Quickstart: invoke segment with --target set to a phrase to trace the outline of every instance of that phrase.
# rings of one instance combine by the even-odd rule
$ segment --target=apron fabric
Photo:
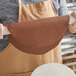
[[[25,53],[17,49],[10,43],[1,53],[0,51],[0,76],[30,76],[34,69],[35,69],[39,66],[43,64],[49,63],[53,62],[60,63],[62,62],[61,49],[61,43],[59,43],[59,45],[55,48],[47,53],[43,55],[37,55]],[[57,16],[56,12],[52,3],[50,0],[43,1],[38,3],[32,4],[23,4],[21,0],[19,0],[19,18],[18,22],[30,21],[31,20],[43,18],[52,17]]]

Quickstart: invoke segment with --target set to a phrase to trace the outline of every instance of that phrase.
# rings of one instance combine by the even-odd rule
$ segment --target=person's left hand
[[[69,31],[72,33],[76,33],[76,21],[75,22],[69,25]],[[72,12],[71,15],[72,16],[75,18],[75,21],[76,19],[76,12]]]
[[[3,39],[3,26],[0,22],[0,39]]]

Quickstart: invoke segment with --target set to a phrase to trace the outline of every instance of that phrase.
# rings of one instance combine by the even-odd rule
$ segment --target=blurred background
[[[61,42],[62,44],[62,51],[63,63],[69,67],[76,73],[76,34],[75,34],[68,36],[64,36]],[[76,0],[66,0],[67,4],[68,10],[71,14],[72,11],[76,11]]]

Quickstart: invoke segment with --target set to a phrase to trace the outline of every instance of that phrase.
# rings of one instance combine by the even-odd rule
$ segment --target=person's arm
[[[58,9],[59,15],[59,16],[69,14],[66,3],[66,0],[59,0],[60,6],[59,11]],[[72,27],[75,26],[76,26],[76,21],[72,24],[70,24],[65,34],[66,35],[67,35],[70,34],[68,35],[76,33],[76,28]],[[72,12],[71,15],[72,16],[76,19],[76,13],[74,12]],[[75,29],[72,29],[73,28]]]
[[[59,16],[69,14],[67,15],[73,16],[76,20],[76,13],[74,12],[71,13],[71,15],[68,11],[67,7],[66,0],[59,0],[60,6],[59,11],[58,9],[59,15]],[[76,33],[76,21],[75,21],[71,24],[69,24],[69,26],[65,34],[66,35],[70,35]]]
[[[60,7],[58,11],[59,12],[59,16],[69,14],[66,3],[66,0],[59,0],[60,4]],[[73,27],[76,23],[75,21],[73,24],[69,25],[69,26],[65,34],[66,35],[68,35],[76,33],[76,31],[75,32],[76,29],[75,27],[75,30],[71,28],[73,28]],[[76,18],[76,13],[73,12],[71,15],[72,16],[75,18]]]
[[[66,15],[66,14],[70,15],[70,13],[68,11],[66,3],[66,0],[52,0],[52,2],[55,8],[58,15],[59,16]],[[71,35],[72,33],[71,29],[69,32],[69,28],[71,27],[68,27],[66,32],[65,35],[66,36],[67,35]]]

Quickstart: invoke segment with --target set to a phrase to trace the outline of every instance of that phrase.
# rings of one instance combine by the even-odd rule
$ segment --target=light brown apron
[[[25,53],[17,49],[10,43],[7,47],[7,48],[4,49],[0,54],[0,76],[30,76],[33,70],[38,67],[38,66],[46,63],[55,62],[61,63],[62,62],[61,49],[61,44],[60,44],[55,48],[51,51],[43,55],[37,55]],[[19,0],[19,18],[18,22],[22,22],[30,20],[42,18],[51,17],[57,16],[56,12],[50,0],[43,1],[38,3],[32,4],[22,4],[21,0]],[[30,25],[31,27],[31,24]]]

